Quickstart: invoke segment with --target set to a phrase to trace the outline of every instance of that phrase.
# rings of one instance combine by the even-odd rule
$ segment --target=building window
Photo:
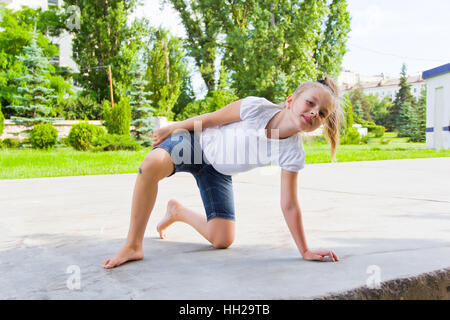
[[[58,0],[48,0],[48,6],[54,5],[52,6],[58,6]]]

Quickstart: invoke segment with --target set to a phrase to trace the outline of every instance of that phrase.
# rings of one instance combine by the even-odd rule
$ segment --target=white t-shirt
[[[265,128],[267,124],[276,114],[282,110],[279,106],[263,98],[250,96],[242,100],[240,110],[240,121],[205,129],[200,136],[200,144],[206,158],[218,172],[227,175],[232,175],[250,170],[254,168],[273,164],[278,165],[287,171],[296,172],[304,167],[305,152],[303,148],[302,140],[299,133],[285,139],[268,139],[265,132]]]

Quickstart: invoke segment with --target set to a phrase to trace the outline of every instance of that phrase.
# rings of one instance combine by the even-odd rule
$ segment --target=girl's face
[[[332,105],[332,98],[329,92],[324,88],[314,86],[305,90],[294,99],[292,94],[286,99],[288,111],[290,111],[294,121],[297,125],[298,129],[303,132],[312,132],[321,126],[329,115],[331,111],[330,109]]]

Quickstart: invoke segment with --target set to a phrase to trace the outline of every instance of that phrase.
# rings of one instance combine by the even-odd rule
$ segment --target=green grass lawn
[[[58,148],[51,151],[44,151],[12,149],[0,150],[0,179],[15,179],[45,177],[69,176],[130,173],[137,173],[139,165],[151,149],[144,149],[138,152],[128,151],[86,152],[77,151],[71,148]]]
[[[15,179],[47,177],[89,175],[137,173],[139,165],[151,149],[147,148],[137,152],[127,151],[92,152],[82,152],[69,148],[58,148],[52,151],[42,151],[26,149],[0,149],[0,179]],[[425,143],[406,143],[407,138],[396,138],[394,133],[386,133],[384,139],[391,139],[389,143],[384,145],[380,143],[380,139],[371,138],[368,144],[362,145],[342,145],[338,147],[337,156],[338,162],[420,158],[441,157],[450,157],[450,150],[425,150]],[[307,155],[305,162],[309,164],[330,162],[329,148],[328,144],[312,143],[305,141],[304,146]]]
[[[426,149],[425,143],[407,143],[408,138],[397,138],[395,133],[387,132],[383,138],[375,138],[370,135],[370,139],[368,144],[356,145],[340,145],[337,150],[336,156],[337,162],[364,161],[403,159],[425,158],[440,157],[450,157],[450,150],[438,150]],[[329,147],[327,144],[309,143],[305,141],[304,146],[306,153],[305,164],[319,163],[325,163],[330,162]],[[381,139],[386,140],[390,140],[388,144],[381,144]]]

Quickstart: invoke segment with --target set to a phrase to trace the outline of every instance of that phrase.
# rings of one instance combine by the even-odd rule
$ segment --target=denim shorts
[[[162,148],[169,152],[174,163],[174,170],[169,177],[173,175],[177,172],[188,172],[193,175],[197,183],[206,213],[208,221],[216,217],[235,221],[234,200],[232,182],[232,177],[218,172],[214,168],[208,161],[202,152],[198,135],[191,131],[186,131],[174,134],[166,139],[153,149]]]

